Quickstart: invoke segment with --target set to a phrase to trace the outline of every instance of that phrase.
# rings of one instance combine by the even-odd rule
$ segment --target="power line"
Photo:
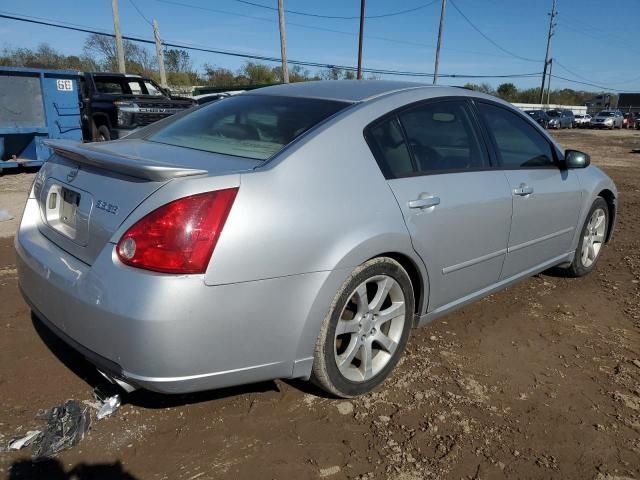
[[[214,49],[196,45],[163,41],[164,46],[170,47],[249,59],[280,63],[282,58],[227,50]],[[47,26],[85,33],[102,35],[114,38],[114,34],[84,26],[71,26],[45,20],[39,20],[0,13],[0,18]],[[523,78],[541,75],[538,71],[529,73],[499,74],[440,74],[439,77],[476,79],[503,78]],[[421,72],[371,68],[363,68],[362,71],[366,73],[397,76],[432,77],[433,72]],[[322,68],[337,68],[349,71],[355,71],[356,67],[349,65],[339,65],[317,62],[289,59],[288,63],[307,67]],[[155,40],[131,36],[123,36],[122,38],[131,41],[154,45]]]
[[[416,7],[399,11],[376,15],[369,15],[365,16],[365,19],[374,19],[385,18],[407,14],[429,7],[439,0],[433,0],[433,1],[420,5]],[[285,13],[296,15],[316,18],[329,19],[352,20],[361,18],[358,16],[336,16],[319,14],[285,9]],[[247,5],[258,7],[264,9],[277,11],[277,8],[248,0],[234,0],[235,2]]]
[[[554,59],[554,63],[559,66],[567,72],[572,75],[582,80],[589,82],[593,81],[591,80],[593,79],[585,77],[575,72],[568,68],[560,62],[555,58]]]
[[[554,57],[554,63],[559,66],[570,74],[580,79],[588,82],[592,82],[592,79],[579,74],[559,62]],[[636,82],[640,81],[640,77],[636,77],[623,82],[613,82],[612,85],[622,85]]]
[[[274,23],[272,19],[268,18],[228,11],[187,3],[175,0],[154,0],[157,2],[175,6],[194,9],[219,14],[234,16],[270,23]],[[403,39],[372,35],[364,35],[364,38],[382,41],[390,43],[428,48],[435,48],[437,45],[424,43]],[[295,27],[357,37],[358,33],[318,26],[295,22],[287,21],[287,27]],[[450,47],[442,47],[442,50],[479,55],[491,56],[501,58],[509,58],[509,56],[496,53],[474,51]]]
[[[626,92],[626,91],[605,86],[596,84],[594,83],[575,80],[561,76],[553,74],[552,77],[566,81],[572,83],[590,86],[595,87],[604,91],[618,92],[633,93],[637,92]]]
[[[451,4],[454,8],[466,21],[466,22],[484,38],[497,48],[515,58],[525,61],[539,63],[541,60],[536,60],[518,55],[506,49],[493,40],[480,30],[460,9],[454,2],[453,0],[449,0]]]
[[[134,1],[135,0],[129,0],[132,5],[139,15],[143,18],[145,22],[152,26],[153,26],[153,24],[144,14],[138,7]]]

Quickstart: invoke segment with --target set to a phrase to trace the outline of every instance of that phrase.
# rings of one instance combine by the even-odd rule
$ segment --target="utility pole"
[[[364,23],[365,11],[365,0],[361,0],[360,24],[359,35],[358,59],[357,68],[357,79],[360,80],[362,79],[362,58],[363,36]]]
[[[120,28],[120,22],[118,4],[118,0],[112,0],[112,9],[114,25],[114,30],[116,41],[116,47],[118,64],[118,68],[120,73],[126,73],[125,63],[122,34]]]
[[[552,69],[553,59],[552,57],[549,61],[549,73],[547,83],[547,105],[549,105],[550,101],[550,91],[551,75]]]
[[[280,41],[281,47],[282,69],[282,77],[284,83],[289,83],[289,77],[287,60],[286,41],[286,34],[284,12],[284,0],[278,0],[278,13],[279,19]]]
[[[439,65],[439,61],[441,46],[443,27],[444,20],[446,7],[446,0],[442,0],[440,21],[439,26],[437,45],[435,61],[433,81],[434,86],[437,82],[438,71]]]
[[[544,95],[544,90],[548,64],[549,64],[549,56],[550,50],[551,38],[554,34],[554,26],[555,28],[554,19],[557,14],[556,7],[556,0],[553,0],[552,10],[550,14],[550,19],[546,50],[544,67],[543,70],[542,80],[540,92],[540,98],[539,103],[542,104]]]
[[[154,37],[155,41],[156,51],[159,69],[160,72],[161,86],[168,89],[168,86],[165,68],[164,62],[164,58],[161,40],[159,30],[158,22],[154,18],[153,23]]]

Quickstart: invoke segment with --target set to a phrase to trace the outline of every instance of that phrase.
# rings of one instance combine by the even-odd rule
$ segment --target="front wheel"
[[[594,202],[587,216],[581,232],[580,241],[572,262],[567,271],[570,276],[577,277],[583,276],[591,272],[595,266],[606,240],[607,236],[609,221],[609,209],[607,203],[602,197],[598,197]]]
[[[396,261],[387,257],[379,257],[366,262],[354,270],[338,292],[324,321],[316,343],[311,381],[336,397],[350,398],[369,392],[382,383],[392,370],[400,358],[407,342],[412,324],[415,301],[411,281],[405,269]]]

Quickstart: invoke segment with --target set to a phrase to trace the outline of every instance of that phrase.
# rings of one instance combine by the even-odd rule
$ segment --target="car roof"
[[[117,77],[130,78],[134,78],[138,79],[143,78],[141,75],[137,74],[127,74],[116,72],[85,72],[92,76],[102,76]]]
[[[272,95],[335,100],[354,103],[366,101],[381,96],[413,89],[441,89],[440,95],[459,95],[461,89],[457,87],[434,86],[424,83],[401,81],[371,80],[322,80],[316,81],[301,82],[271,86],[249,91],[243,95]]]

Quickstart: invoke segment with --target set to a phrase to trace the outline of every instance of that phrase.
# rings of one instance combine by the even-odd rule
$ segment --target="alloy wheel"
[[[335,332],[334,345],[334,356],[337,367],[345,378],[354,382],[366,382],[383,370],[395,353],[401,340],[405,323],[406,308],[404,295],[399,283],[392,277],[385,275],[376,275],[364,281],[354,290],[346,303],[338,320]]]
[[[604,210],[599,208],[594,210],[586,226],[583,238],[581,254],[581,260],[584,267],[589,268],[596,260],[603,244],[605,240],[606,220],[606,214]]]

